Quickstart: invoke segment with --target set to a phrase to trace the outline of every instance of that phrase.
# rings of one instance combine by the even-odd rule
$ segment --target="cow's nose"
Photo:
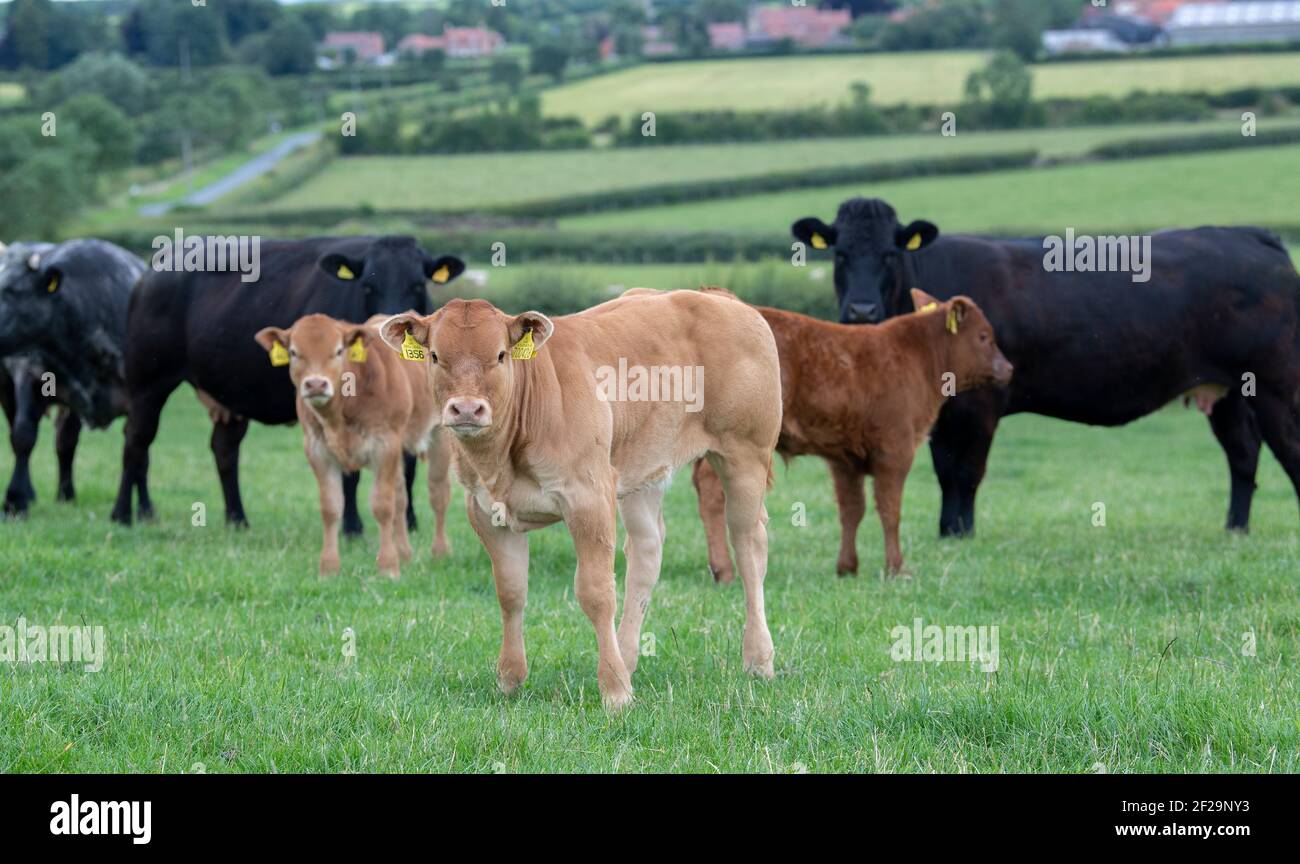
[[[849,303],[845,315],[845,323],[877,323],[880,319],[879,306],[874,303]]]
[[[330,395],[331,389],[331,384],[328,378],[320,376],[309,376],[303,380],[301,387],[304,397],[325,396]]]
[[[444,424],[450,426],[486,426],[490,424],[491,418],[491,408],[485,400],[474,398],[450,399],[444,410]]]
[[[997,381],[1004,384],[1010,382],[1013,376],[1014,370],[1014,366],[1003,356],[999,354],[994,363],[994,374]]]

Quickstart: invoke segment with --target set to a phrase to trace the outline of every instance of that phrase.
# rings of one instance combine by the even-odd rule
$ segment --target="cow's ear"
[[[379,334],[384,343],[401,355],[408,335],[420,346],[428,350],[430,328],[437,315],[425,317],[413,312],[407,312],[390,317],[379,326]]]
[[[791,230],[794,237],[805,244],[816,249],[825,249],[835,244],[837,237],[837,231],[833,226],[829,226],[815,217],[807,217],[792,223]]]
[[[534,351],[538,350],[550,338],[554,331],[554,323],[545,315],[536,311],[529,311],[511,318],[508,325],[510,343],[513,348],[524,338],[525,334],[531,334],[531,343]]]
[[[364,262],[338,253],[331,253],[322,257],[319,262],[320,269],[337,279],[344,281],[352,281],[360,278],[364,272]]]
[[[437,284],[445,284],[453,280],[465,270],[465,263],[459,257],[446,255],[435,259],[425,255],[424,266],[424,272],[427,278]]]
[[[961,326],[974,306],[971,300],[965,297],[956,297],[948,302],[948,310],[945,322],[946,329],[955,336],[958,332]]]
[[[253,339],[268,353],[274,351],[277,344],[282,349],[287,349],[290,339],[288,331],[275,327],[266,327],[256,333]]]
[[[937,306],[939,302],[936,298],[918,288],[911,288],[910,293],[915,309],[919,311],[926,307]]]
[[[897,230],[896,237],[896,244],[899,248],[909,251],[915,251],[930,245],[939,235],[939,229],[931,223],[923,220],[917,220],[905,227]]]
[[[59,289],[62,282],[63,276],[62,270],[55,266],[51,266],[44,269],[38,276],[38,283],[43,293],[50,294],[56,293]]]

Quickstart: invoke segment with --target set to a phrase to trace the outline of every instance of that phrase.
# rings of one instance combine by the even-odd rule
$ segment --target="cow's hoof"
[[[146,508],[142,507],[137,510],[137,521],[144,523],[152,523],[156,521],[156,515],[154,509],[151,507]]]
[[[498,662],[497,679],[498,687],[503,694],[508,696],[514,693],[521,684],[526,680],[528,672],[526,661],[521,659],[517,661],[510,661],[503,658]]]
[[[409,543],[405,543],[399,547],[398,554],[401,563],[409,563],[413,558],[413,550]]]
[[[110,515],[110,521],[129,528],[132,524],[132,518],[129,510],[124,512],[114,508]]]
[[[747,658],[744,661],[744,668],[746,673],[771,681],[774,677],[774,663],[772,654],[768,653],[765,657]]]
[[[1229,523],[1226,527],[1227,532],[1232,535],[1236,535],[1245,536],[1249,535],[1249,524],[1235,524]]]
[[[433,544],[431,550],[432,557],[436,559],[450,556],[451,552],[451,544],[444,538],[439,538]]]
[[[631,688],[624,689],[602,694],[602,704],[606,711],[613,713],[617,713],[623,711],[631,705],[633,701],[633,693]]]
[[[318,569],[319,576],[323,578],[337,574],[340,569],[340,559],[336,556],[328,556],[322,555],[319,560]]]
[[[729,566],[721,568],[713,566],[711,563],[709,569],[713,576],[715,583],[725,584],[733,582],[735,577],[733,569]]]
[[[28,508],[24,505],[11,504],[7,501],[3,511],[5,519],[14,520],[18,520],[25,519],[28,514]]]
[[[250,527],[247,518],[242,514],[228,514],[226,518],[226,523],[228,527],[239,530],[245,530]]]
[[[858,572],[858,561],[855,559],[847,561],[843,560],[837,561],[836,570],[837,576],[841,577],[852,576],[856,576]]]
[[[415,532],[418,528],[417,518],[413,512],[408,512],[406,516],[406,520],[408,532]]]

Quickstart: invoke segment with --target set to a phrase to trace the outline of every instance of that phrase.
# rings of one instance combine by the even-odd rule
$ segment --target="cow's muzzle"
[[[1000,385],[1005,386],[1011,382],[1014,372],[1014,366],[1000,352],[995,359],[993,365],[993,376],[995,381]]]
[[[879,304],[867,302],[867,303],[848,303],[843,311],[842,323],[853,324],[878,323],[884,318]]]
[[[310,376],[302,380],[300,387],[300,394],[303,400],[309,404],[318,407],[326,403],[332,398],[333,392],[332,382],[327,378],[320,376]]]
[[[444,407],[442,421],[444,425],[460,436],[472,436],[480,434],[492,424],[492,410],[487,401],[479,398],[454,398],[448,400]]]

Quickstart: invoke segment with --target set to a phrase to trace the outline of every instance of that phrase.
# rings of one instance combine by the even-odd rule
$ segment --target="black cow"
[[[245,282],[240,272],[190,272],[156,271],[147,273],[132,299],[127,326],[126,376],[130,403],[123,456],[123,473],[111,519],[125,525],[131,522],[132,489],[138,492],[138,516],[152,518],[153,510],[147,489],[148,450],[155,436],[164,402],[183,380],[193,385],[212,409],[214,423],[211,442],[224,495],[227,523],[247,526],[238,483],[239,446],[251,419],[269,425],[295,422],[294,393],[285,368],[274,368],[252,336],[266,326],[288,327],[305,314],[318,313],[359,323],[378,313],[429,312],[428,281],[446,283],[464,271],[464,263],[454,256],[431,257],[410,237],[326,238],[260,243],[260,273],[255,281]],[[345,475],[344,531],[352,535],[362,533],[356,505],[357,474]],[[408,458],[407,483],[410,488],[414,459]]]
[[[913,310],[909,289],[916,287],[943,299],[961,292],[975,299],[995,327],[999,343],[1017,371],[1009,388],[976,390],[949,400],[932,432],[931,452],[943,495],[940,534],[955,537],[973,532],[975,499],[999,417],[1025,411],[1093,425],[1116,426],[1131,422],[1182,396],[1197,400],[1226,454],[1232,478],[1227,528],[1246,532],[1262,435],[1300,493],[1300,279],[1279,237],[1262,229],[1208,227],[1151,234],[1149,282],[1135,282],[1131,272],[1048,272],[1044,240],[998,240],[967,236],[939,237],[937,227],[921,220],[902,227],[886,202],[858,198],[842,203],[833,226],[808,217],[793,224],[793,236],[813,247],[833,249],[835,286],[842,323],[872,322]]]
[[[14,243],[0,255],[0,398],[9,426],[16,466],[5,496],[4,510],[7,515],[24,515],[35,496],[29,473],[30,454],[35,445],[39,421],[51,406],[60,405],[56,426],[56,449],[59,461],[58,499],[73,500],[72,464],[83,420],[98,429],[126,412],[123,352],[127,307],[132,289],[146,268],[142,261],[121,248],[99,240],[76,240],[57,245],[45,243]]]

